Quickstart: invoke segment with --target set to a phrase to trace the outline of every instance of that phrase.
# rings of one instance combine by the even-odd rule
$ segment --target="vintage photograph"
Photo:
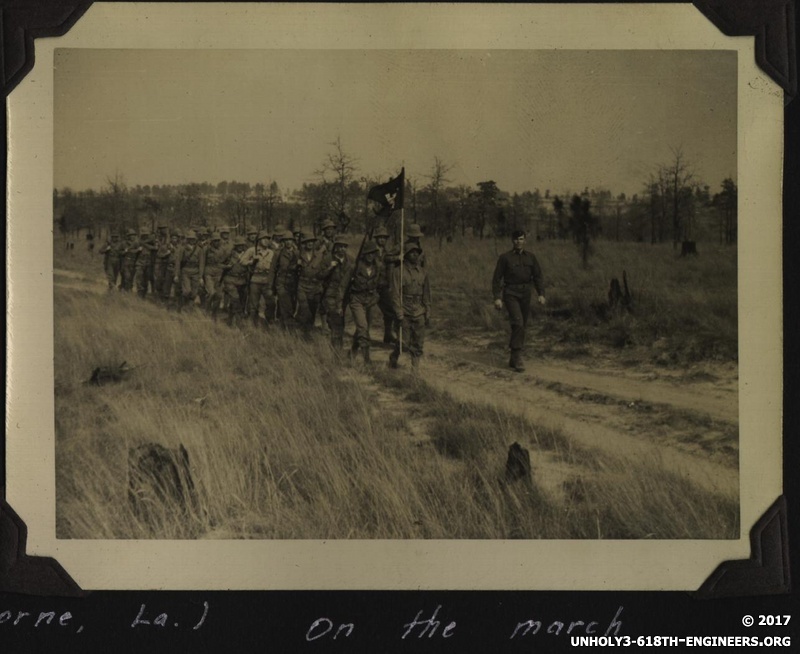
[[[490,17],[507,26],[508,45],[485,38],[479,28],[485,8],[473,7],[468,40],[411,29],[426,17],[398,15],[398,33],[377,43],[354,28],[354,6],[307,14],[299,7],[261,8],[266,37],[232,29],[211,36],[171,14],[158,29],[88,37],[79,25],[38,54],[52,69],[29,84],[49,85],[52,157],[30,164],[47,170],[37,182],[35,248],[52,256],[42,310],[23,315],[52,361],[52,380],[36,387],[44,403],[52,402],[52,447],[48,446],[46,530],[60,560],[68,562],[76,546],[111,557],[124,542],[142,543],[142,552],[201,552],[207,565],[230,546],[264,543],[278,560],[338,568],[342,561],[421,561],[420,576],[473,546],[486,565],[496,543],[508,543],[509,562],[527,559],[534,547],[581,551],[584,568],[644,544],[640,563],[660,559],[645,543],[676,543],[675,558],[724,541],[747,551],[746,533],[770,499],[751,491],[761,439],[766,457],[779,439],[779,418],[757,414],[770,403],[752,399],[766,358],[750,338],[776,314],[752,301],[780,293],[754,266],[775,243],[769,222],[755,240],[752,207],[778,180],[756,181],[752,166],[777,160],[754,147],[754,109],[742,103],[743,76],[751,76],[750,94],[770,95],[770,85],[749,73],[755,65],[700,18],[676,12],[674,40],[638,39],[533,38],[501,12]],[[160,7],[100,6],[85,15],[89,27],[125,12],[134,25],[159,25]],[[645,30],[636,14],[602,14],[604,24]],[[293,578],[290,566],[256,573],[257,585]],[[448,8],[434,5],[430,21],[444,26]],[[357,11],[368,28],[376,6]],[[692,20],[701,27],[697,38],[680,26]],[[554,18],[543,13],[539,33]]]
[[[55,49],[53,230],[57,536],[61,538],[480,539],[724,539],[738,537],[737,160],[736,51],[252,50],[248,51]]]

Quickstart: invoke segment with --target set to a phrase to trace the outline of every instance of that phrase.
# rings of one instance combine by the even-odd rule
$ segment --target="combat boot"
[[[369,364],[371,363],[370,352],[369,348],[365,347],[364,349],[363,347],[363,359],[365,364]]]
[[[512,351],[510,360],[509,365],[515,372],[523,372],[525,369],[524,365],[522,361],[521,353],[518,351]]]

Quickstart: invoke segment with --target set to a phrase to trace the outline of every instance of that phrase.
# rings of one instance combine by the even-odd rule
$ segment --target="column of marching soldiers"
[[[418,225],[409,225],[402,251],[395,245],[387,246],[389,235],[385,228],[377,228],[370,241],[365,239],[356,255],[348,251],[351,243],[336,231],[336,224],[329,220],[322,223],[319,236],[297,229],[292,231],[278,225],[273,232],[251,228],[242,236],[232,237],[230,227],[190,229],[184,232],[159,224],[154,235],[147,227],[138,232],[128,228],[124,241],[119,233],[112,231],[106,244],[101,249],[109,290],[134,291],[143,299],[148,297],[178,312],[201,309],[215,320],[223,315],[229,326],[240,326],[248,318],[256,328],[278,326],[311,338],[318,315],[336,353],[343,349],[346,308],[351,314],[355,329],[349,357],[363,356],[365,362],[370,363],[370,326],[372,310],[377,306],[383,317],[384,331],[383,342],[394,346],[388,363],[395,368],[401,351],[408,352],[413,366],[418,365],[430,316],[430,287],[420,240],[423,235]]]

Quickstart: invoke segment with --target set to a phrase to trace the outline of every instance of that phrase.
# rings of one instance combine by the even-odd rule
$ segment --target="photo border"
[[[37,523],[32,530],[36,541],[33,546],[29,545],[31,552],[38,555],[51,554],[55,554],[57,559],[63,562],[65,557],[62,555],[67,554],[66,558],[69,559],[69,553],[59,551],[57,547],[55,552],[47,552],[47,546],[42,547],[39,542],[41,534],[41,530],[39,522],[38,520]],[[747,531],[745,521],[743,519],[743,530],[742,537],[737,542],[739,546],[736,550],[735,554],[740,555],[736,558],[741,558],[751,553],[751,552],[747,538]],[[662,558],[659,563],[658,561],[648,561],[651,565],[655,566],[662,565],[675,566],[680,564],[680,559],[673,561],[671,560],[667,562]],[[9,332],[9,347],[13,349],[14,345],[13,330],[15,316],[12,314]],[[147,543],[140,543],[137,547],[148,551],[148,556],[152,556],[154,550],[150,546],[152,543],[148,541]],[[13,275],[14,271],[13,264],[14,264],[13,257],[9,257],[11,267],[10,269],[12,274],[10,275],[11,279],[11,294],[13,297],[14,291],[14,282]],[[119,560],[118,555],[113,555],[108,558],[103,559],[105,564],[113,565],[113,560]],[[13,374],[9,378],[9,388],[13,394],[15,378]],[[653,569],[647,565],[644,566],[643,574],[647,574]],[[445,588],[458,587],[465,587],[455,583],[453,584],[448,584]],[[14,507],[20,502],[13,502],[13,495],[9,494],[9,499]],[[97,588],[108,587],[117,587],[112,585],[110,586],[97,585],[93,584],[91,587]],[[335,545],[340,545],[340,543],[333,544],[332,542],[328,544],[329,549],[336,549]],[[514,543],[503,542],[503,547],[509,546],[509,547],[517,545]],[[478,587],[473,585],[474,581],[468,581],[467,588]],[[67,570],[74,570],[74,565],[68,563]],[[580,542],[579,550],[586,546],[586,543]],[[13,140],[14,134],[12,134],[11,148],[13,152],[14,144]],[[524,583],[517,588],[528,588],[529,586]],[[764,480],[766,484],[774,483],[774,480]],[[607,584],[607,580],[596,580],[603,584]],[[40,202],[37,206],[38,210],[42,208],[42,205]],[[165,543],[163,541],[156,541],[156,545]],[[181,541],[178,545],[185,546],[185,542]],[[96,541],[82,541],[82,543],[91,543]],[[247,547],[242,547],[241,550],[244,551],[248,549]],[[92,557],[97,559],[96,555],[93,551]],[[627,588],[634,588],[637,586],[624,586]],[[742,180],[742,173],[740,170],[739,176]],[[49,195],[45,198],[49,202],[50,197]],[[340,587],[337,583],[333,587],[337,588]],[[12,239],[9,239],[9,243],[13,245]],[[13,307],[13,302],[9,300],[10,305]],[[592,586],[595,588],[599,588],[604,586]],[[681,589],[686,590],[690,588],[681,587]],[[12,368],[10,369],[10,373],[14,373]],[[123,555],[122,559],[128,561]],[[524,11],[522,8],[516,11]],[[753,513],[751,517],[753,517],[757,514]],[[702,581],[702,577],[696,581]],[[345,587],[353,587],[346,584]],[[52,207],[50,207],[50,211],[52,214]],[[349,545],[351,543],[344,543],[345,545]],[[505,584],[502,588],[508,587]],[[771,184],[774,180],[769,180]],[[17,288],[19,288],[19,284],[16,284]],[[668,540],[667,544],[672,544]],[[37,72],[34,68],[34,74]],[[780,467],[780,462],[778,462],[778,466]],[[704,545],[708,542],[702,542]],[[310,587],[319,587],[315,585]],[[9,475],[10,479],[13,475]],[[780,495],[779,491],[776,495]],[[24,501],[21,505],[25,505]],[[618,545],[617,541],[614,545]],[[415,587],[419,586],[415,583]],[[488,586],[488,588],[492,588],[492,586]],[[80,27],[80,20],[78,25]],[[741,149],[740,151],[740,158],[741,156]],[[591,544],[595,543],[593,540]],[[283,587],[279,585],[278,588]],[[435,588],[439,586],[432,586]],[[779,191],[779,185],[778,187],[778,193]],[[295,587],[290,585],[289,587]],[[772,462],[774,465],[775,461]]]

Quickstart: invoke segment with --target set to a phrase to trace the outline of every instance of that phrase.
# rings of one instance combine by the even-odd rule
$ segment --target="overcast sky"
[[[55,57],[54,186],[99,189],[118,171],[129,186],[231,180],[254,183],[276,181],[285,192],[311,180],[338,135],[347,152],[358,159],[359,175],[389,177],[405,165],[407,175],[424,183],[436,155],[452,166],[450,184],[472,184],[493,178],[502,190],[581,190],[588,185],[630,194],[640,192],[649,172],[672,157],[671,148],[681,148],[699,178],[716,191],[724,177],[736,177],[736,53],[731,51],[694,51],[264,50],[117,50],[57,49]]]

